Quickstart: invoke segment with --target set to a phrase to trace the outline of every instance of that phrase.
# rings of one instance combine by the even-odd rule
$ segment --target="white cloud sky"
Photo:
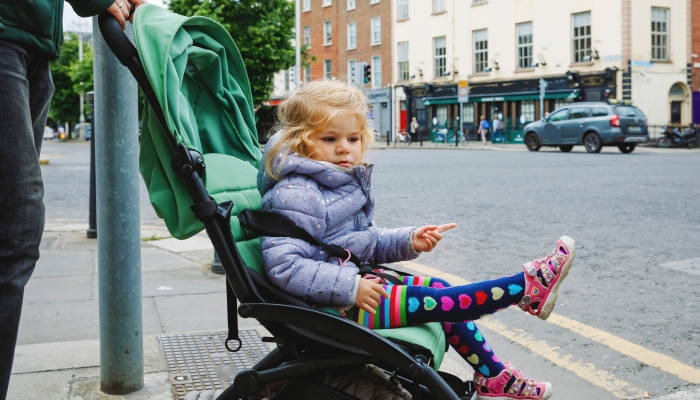
[[[92,32],[92,18],[82,18],[78,16],[75,13],[69,3],[66,2],[64,7],[63,24],[64,31],[74,31]],[[163,0],[149,0],[149,3],[157,5],[164,7]]]

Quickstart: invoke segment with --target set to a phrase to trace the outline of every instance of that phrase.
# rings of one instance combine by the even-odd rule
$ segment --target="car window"
[[[572,107],[568,119],[577,119],[584,118],[588,117],[588,108],[586,107]]]
[[[563,109],[556,111],[549,116],[548,122],[553,122],[560,121],[565,119],[567,115],[568,109]]]
[[[645,118],[644,114],[636,107],[632,106],[617,106],[615,107],[617,114],[621,117],[628,117],[641,118]]]
[[[594,117],[607,116],[608,114],[608,109],[605,107],[596,107],[592,108],[592,116]]]

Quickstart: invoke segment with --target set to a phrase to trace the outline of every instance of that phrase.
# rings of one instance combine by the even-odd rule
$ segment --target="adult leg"
[[[39,162],[39,154],[50,101],[54,89],[51,79],[47,56],[37,50],[29,49],[14,43],[0,40],[0,122],[0,139],[4,143],[0,148],[0,160],[4,161],[0,172],[0,240],[0,399],[5,399],[11,372],[21,312],[24,289],[32,273],[39,254],[39,247],[44,224],[43,187]]]

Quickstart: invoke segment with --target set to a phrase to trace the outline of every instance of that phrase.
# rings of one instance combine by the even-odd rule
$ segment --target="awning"
[[[539,100],[540,96],[538,92],[534,93],[494,95],[478,95],[480,96],[470,95],[469,100],[471,102],[489,102],[512,101],[535,100]],[[575,99],[579,97],[580,92],[578,88],[573,90],[569,90],[556,92],[545,92],[545,99],[564,99],[571,98]]]
[[[423,100],[423,104],[427,106],[430,105],[437,105],[454,104],[458,104],[458,98],[456,97],[442,98],[434,98],[428,97],[430,98],[424,98]]]
[[[520,101],[527,100],[539,100],[540,97],[539,92],[531,92],[527,93],[494,95],[469,95],[469,103],[482,102]],[[579,97],[580,92],[579,89],[570,90],[554,92],[545,92],[545,99],[565,99],[570,98],[575,99]],[[435,105],[458,104],[458,97],[438,98],[427,97],[423,99],[423,104],[427,106]]]

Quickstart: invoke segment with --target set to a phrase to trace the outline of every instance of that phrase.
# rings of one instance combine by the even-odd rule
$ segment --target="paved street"
[[[502,360],[510,360],[530,377],[553,382],[557,399],[636,399],[641,398],[700,399],[700,301],[697,295],[700,284],[700,184],[700,154],[683,150],[647,151],[625,155],[613,151],[593,155],[575,151],[566,155],[557,151],[528,152],[513,146],[505,151],[453,151],[422,149],[373,150],[370,157],[376,165],[373,181],[377,203],[375,222],[382,227],[457,222],[458,228],[447,233],[436,251],[414,260],[421,265],[404,265],[419,272],[431,268],[456,282],[483,280],[517,272],[522,263],[550,252],[560,235],[572,236],[577,242],[576,262],[560,294],[555,314],[546,323],[512,308],[479,322],[485,336]],[[174,247],[171,239],[144,242],[144,328],[146,335],[212,329],[225,330],[225,315],[221,305],[199,314],[195,308],[223,300],[222,279],[203,269],[210,251],[197,245],[207,241],[199,237]],[[74,296],[72,309],[45,303],[51,275],[38,273],[30,283],[19,341],[29,351],[41,343],[97,339],[96,294],[65,290],[67,296]],[[87,143],[46,142],[42,153],[51,163],[41,168],[46,184],[47,227],[87,224],[89,149]],[[42,262],[61,262],[58,252],[81,251],[90,266],[95,244],[72,244],[77,235],[46,232]],[[142,225],[157,232],[161,225],[142,190]],[[14,387],[31,387],[28,372],[42,371],[24,359]],[[466,365],[451,352],[444,367],[466,378]],[[60,326],[63,313],[82,317],[74,325],[48,330],[40,326]],[[79,377],[96,373],[92,370],[65,370]],[[150,345],[147,359],[156,364],[158,355]],[[173,293],[154,290],[159,284],[174,287]],[[664,397],[679,391],[685,396]],[[187,314],[189,321],[177,316]]]

